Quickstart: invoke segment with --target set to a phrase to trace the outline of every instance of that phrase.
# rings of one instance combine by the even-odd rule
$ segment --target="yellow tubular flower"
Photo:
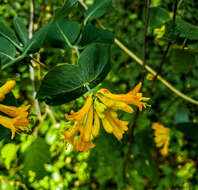
[[[7,81],[1,88],[0,86],[0,101],[3,101],[5,99],[5,95],[11,92],[11,90],[15,87],[16,83],[14,80],[9,80],[11,81]]]
[[[145,102],[141,102],[143,101],[147,101],[150,99],[148,98],[142,97],[142,93],[138,93],[142,85],[141,81],[133,90],[126,94],[112,94],[109,90],[105,89],[102,89],[98,91],[98,92],[107,97],[113,100],[116,100],[122,102],[126,104],[131,104],[135,105],[140,109],[138,110],[142,111],[142,107],[146,107],[147,103]]]
[[[74,150],[78,151],[87,152],[89,152],[87,151],[91,148],[93,148],[96,146],[90,141],[86,141],[88,142],[84,141],[84,138],[82,134],[80,134],[80,135],[76,141],[75,141],[73,145],[74,145]]]
[[[85,125],[83,131],[83,135],[84,139],[82,139],[86,142],[90,141],[91,137],[92,128],[93,120],[93,106],[91,106],[89,110]]]
[[[0,104],[0,111],[12,117],[16,117],[20,115],[21,116],[26,115],[28,111],[31,106],[32,105],[28,105],[23,107],[7,106],[2,104]]]
[[[100,129],[100,122],[98,114],[95,112],[94,113],[94,124],[92,128],[92,134],[95,138],[98,134]]]
[[[85,104],[79,111],[75,112],[72,111],[70,115],[65,114],[67,120],[70,122],[75,121],[74,125],[70,129],[63,132],[64,137],[65,135],[65,140],[73,144],[74,150],[83,151],[87,151],[91,148],[95,147],[91,140],[92,137],[96,137],[99,133],[100,127],[100,120],[101,120],[105,131],[108,133],[112,133],[118,140],[122,139],[123,135],[128,129],[128,122],[126,121],[119,120],[116,111],[120,110],[124,111],[128,113],[133,113],[134,109],[127,104],[133,104],[137,106],[142,111],[142,107],[146,107],[147,103],[142,101],[147,101],[149,98],[142,97],[142,93],[138,93],[140,89],[142,84],[140,82],[133,90],[126,94],[113,94],[106,89],[102,89],[98,91],[93,100],[93,94],[89,94],[86,100]]]
[[[87,114],[89,110],[92,103],[92,94],[88,95],[88,96],[86,100],[86,104],[77,112],[72,111],[74,110],[71,111],[71,115],[65,114],[66,119],[70,121],[77,121],[78,125],[82,125],[83,121],[84,121]]]
[[[28,114],[21,116],[14,117],[16,118],[10,118],[5,116],[1,116],[0,114],[0,124],[5,127],[10,129],[12,133],[11,139],[14,139],[15,135],[16,132],[21,133],[21,132],[23,133],[27,131],[28,130],[28,126],[29,122],[28,117],[27,119]]]
[[[154,139],[156,143],[157,148],[158,147],[162,147],[161,151],[160,151],[163,156],[166,156],[168,153],[168,148],[170,140],[170,138],[169,134],[170,130],[169,128],[165,128],[162,124],[156,122],[152,124],[152,129],[154,130],[154,134],[155,138]]]

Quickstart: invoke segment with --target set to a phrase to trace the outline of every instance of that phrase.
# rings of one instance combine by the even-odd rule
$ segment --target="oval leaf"
[[[26,45],[29,39],[28,36],[28,31],[25,26],[22,19],[18,17],[15,17],[13,22],[14,26],[14,29],[18,37],[24,45]]]
[[[90,88],[94,87],[102,81],[108,73],[110,69],[110,46],[102,44],[92,44],[81,53],[79,60],[77,65],[65,65],[57,66],[53,69],[45,76],[43,80],[37,96],[41,100],[45,100],[48,104],[57,105],[65,103],[75,99],[79,97],[84,94],[88,90],[84,86],[84,84],[88,84]]]
[[[87,9],[84,14],[85,18],[84,23],[86,24],[88,20],[89,20],[89,21],[102,16],[107,10],[111,1],[112,0],[96,0],[94,4]]]

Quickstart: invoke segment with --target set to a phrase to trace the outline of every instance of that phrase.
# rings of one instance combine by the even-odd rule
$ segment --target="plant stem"
[[[34,74],[34,69],[32,65],[31,64],[29,65],[30,79],[32,83],[33,95],[34,100],[32,101],[34,101],[34,105],[36,112],[37,115],[40,121],[41,118],[41,114],[38,100],[34,98],[36,97],[35,79]],[[32,0],[30,0],[30,16],[29,31],[29,38],[31,39],[33,35],[34,18],[34,1]],[[32,57],[32,55],[29,56]]]

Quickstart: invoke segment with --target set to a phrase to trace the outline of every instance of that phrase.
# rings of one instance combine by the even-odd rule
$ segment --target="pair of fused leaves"
[[[90,89],[94,87],[102,81],[108,73],[110,69],[110,46],[113,42],[113,34],[108,31],[100,29],[90,24],[85,25],[81,29],[78,23],[71,21],[67,21],[64,17],[55,22],[53,21],[51,25],[47,36],[45,41],[47,45],[58,48],[66,49],[71,48],[85,48],[80,55],[77,65],[72,65],[66,64],[57,66],[49,72],[47,74],[44,78],[41,86],[38,92],[37,97],[41,100],[45,100],[49,104],[56,105],[68,102],[75,99],[79,97],[87,91],[85,84],[89,85]],[[109,5],[110,0],[103,1],[97,0],[84,14],[85,18],[84,21],[84,25],[88,21],[103,15]]]

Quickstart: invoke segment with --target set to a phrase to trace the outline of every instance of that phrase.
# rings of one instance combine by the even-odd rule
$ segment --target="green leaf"
[[[188,109],[184,107],[180,107],[178,111],[177,111],[175,115],[175,119],[174,123],[176,124],[189,122]]]
[[[192,123],[182,123],[175,125],[175,127],[176,129],[181,131],[182,133],[183,131],[184,136],[192,140],[198,141],[198,124]]]
[[[193,25],[181,19],[177,19],[176,21],[177,27],[177,29],[180,33],[180,37],[182,38],[186,38],[192,40],[198,40],[198,26]]]
[[[11,60],[13,60],[16,54],[16,49],[7,39],[0,36],[0,56],[1,66],[6,65],[6,63],[10,61]]]
[[[162,25],[167,21],[170,19],[169,12],[166,10],[160,7],[151,7],[150,10],[149,22],[149,26],[153,27],[151,28],[157,28],[162,26],[160,25]]]
[[[108,73],[110,69],[110,46],[102,44],[92,44],[84,50],[81,54],[77,65],[65,65],[57,66],[53,69],[45,76],[43,80],[37,96],[41,100],[45,100],[49,104],[56,105],[65,103],[75,99],[79,97],[87,91],[83,84],[88,84],[90,88],[94,87],[102,81]]]
[[[12,44],[20,50],[22,50],[22,47],[21,47],[17,38],[15,34],[11,29],[6,26],[1,22],[0,23],[0,36],[2,36],[12,43]]]
[[[82,37],[79,43],[80,46],[85,46],[91,43],[97,43],[112,44],[114,41],[114,36],[112,32],[105,30],[100,29],[90,24],[89,24],[85,26],[82,32]]]
[[[68,48],[68,43],[69,45],[69,46],[74,43],[78,36],[80,32],[80,28],[78,22],[68,21],[64,18],[62,19],[61,19],[55,23],[50,25],[49,30],[49,31],[47,34],[45,41],[45,43],[51,45],[52,47],[66,49],[64,48]]]
[[[19,18],[20,17],[15,17],[13,22],[15,31],[18,37],[25,46],[29,40],[28,35],[28,31],[25,26],[23,22],[23,19]]]
[[[27,54],[35,53],[39,51],[44,41],[46,36],[49,29],[49,24],[47,24],[45,25],[39,29],[27,43],[25,47],[24,48],[23,52],[25,52]]]
[[[3,147],[1,151],[1,155],[4,160],[5,165],[7,169],[10,169],[11,163],[12,161],[16,159],[17,155],[16,155],[18,148],[15,144],[10,143],[8,144],[7,144]]]
[[[103,16],[109,7],[109,5],[111,1],[112,0],[95,0],[94,4],[87,9],[84,14],[85,17],[84,22],[86,24],[88,20],[90,21],[96,18]]]
[[[187,73],[192,70],[192,68],[196,65],[196,61],[195,54],[194,54],[182,49],[173,49],[171,53],[171,56],[170,61],[173,66],[174,70],[174,72],[180,73],[178,72]]]
[[[39,179],[43,178],[47,173],[44,167],[44,164],[51,161],[51,156],[49,150],[49,146],[45,141],[45,140],[39,137],[35,139],[27,149],[24,154],[24,169],[23,167],[24,172],[28,175],[29,171],[32,171],[36,173],[36,178]]]
[[[50,22],[53,23],[54,23],[58,20],[67,16],[77,5],[78,1],[76,0],[65,0],[65,1],[62,7],[58,8],[54,11],[54,14]]]

